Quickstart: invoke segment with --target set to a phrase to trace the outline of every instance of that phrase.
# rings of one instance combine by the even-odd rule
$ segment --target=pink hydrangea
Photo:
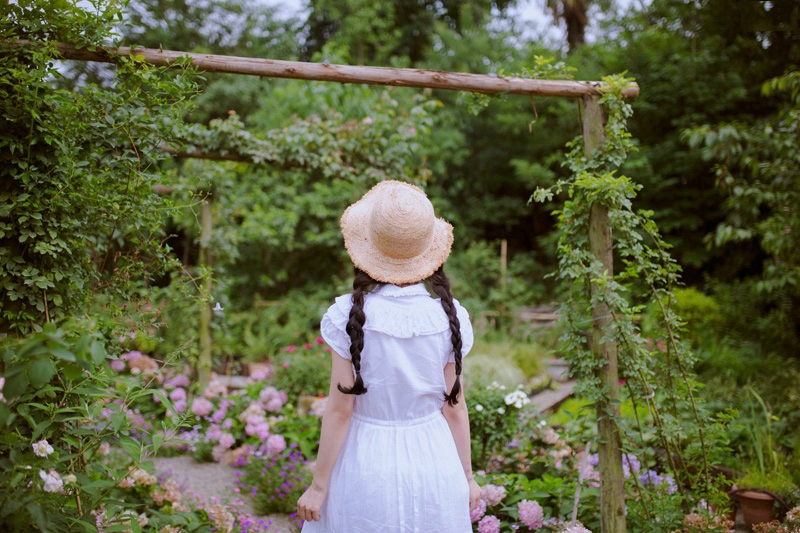
[[[206,388],[203,395],[206,397],[204,398],[212,399],[218,397],[223,397],[227,395],[227,386],[221,382],[215,379],[210,382]]]
[[[482,487],[481,497],[489,506],[493,506],[498,504],[506,495],[505,487],[491,484],[488,484]]]
[[[541,528],[543,524],[543,510],[539,503],[535,501],[522,500],[518,505],[519,517],[520,521],[530,529],[535,530]]]
[[[268,366],[263,368],[258,368],[253,370],[250,375],[250,380],[255,381],[262,381],[268,379],[271,375],[271,370]]]
[[[271,412],[276,412],[280,411],[283,405],[283,401],[279,398],[274,398],[265,404],[264,409]]]
[[[261,442],[267,441],[270,436],[269,432],[270,428],[269,423],[265,422],[259,424],[255,429],[255,433],[258,437]]]
[[[474,510],[470,511],[470,518],[472,523],[479,521],[485,515],[486,511],[486,502],[480,499],[477,506]]]
[[[121,359],[125,361],[134,361],[142,357],[144,355],[139,351],[131,351],[120,356]]]
[[[186,399],[186,392],[183,388],[179,387],[170,392],[169,399],[174,402],[180,401]]]
[[[178,387],[187,387],[190,385],[190,381],[188,377],[184,374],[179,374],[169,379],[165,382],[164,386],[169,388]]]
[[[478,533],[500,533],[500,519],[492,515],[488,515],[483,517],[478,524]]]
[[[186,401],[182,399],[177,401],[173,404],[175,411],[179,413],[183,413],[186,409]]]
[[[227,408],[225,407],[221,407],[221,408],[214,412],[214,413],[211,418],[212,422],[219,424],[226,416],[227,414]]]
[[[219,425],[215,424],[211,424],[206,431],[206,438],[211,442],[215,442],[219,440],[222,434],[222,429]]]
[[[270,435],[266,442],[266,449],[269,456],[274,456],[286,449],[286,441],[282,435]]]
[[[214,406],[207,398],[199,397],[194,399],[192,403],[190,408],[191,412],[197,416],[204,417],[209,415],[212,411]]]
[[[235,437],[229,433],[222,433],[219,438],[219,444],[226,449],[232,447],[235,443]]]
[[[590,529],[585,528],[582,523],[578,522],[574,522],[576,523],[571,524],[566,528],[562,530],[562,533],[592,533]]]

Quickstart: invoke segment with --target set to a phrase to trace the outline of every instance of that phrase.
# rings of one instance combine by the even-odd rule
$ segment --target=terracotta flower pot
[[[753,491],[738,492],[738,497],[742,510],[746,524],[750,526],[770,521],[773,516],[773,510],[775,499],[772,495]]]

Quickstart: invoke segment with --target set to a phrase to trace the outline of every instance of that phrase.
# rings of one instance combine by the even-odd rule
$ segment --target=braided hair
[[[363,328],[366,318],[364,311],[364,296],[371,288],[379,283],[362,270],[356,268],[353,283],[352,304],[346,329],[346,333],[350,336],[350,356],[356,375],[353,387],[346,388],[338,383],[337,389],[344,394],[360,395],[368,392],[361,376],[361,354],[364,344],[364,335]],[[444,271],[441,265],[425,282],[440,299],[442,307],[448,317],[456,369],[456,379],[449,394],[445,392],[445,401],[452,406],[458,403],[458,396],[461,389],[460,377],[462,372],[462,342],[459,319],[450,289],[450,281]]]
[[[445,393],[445,400],[449,405],[453,406],[458,403],[458,395],[461,389],[460,377],[462,372],[462,341],[460,327],[460,322],[457,316],[457,312],[450,289],[450,281],[444,271],[443,266],[440,266],[427,280],[430,284],[431,289],[440,297],[441,304],[448,317],[449,322],[455,362],[456,378],[452,388],[449,394]]]
[[[346,388],[337,383],[338,390],[345,394],[361,395],[367,392],[361,376],[361,354],[364,344],[364,335],[363,328],[366,317],[363,309],[364,303],[364,295],[378,282],[356,267],[353,283],[352,304],[345,332],[350,336],[350,351],[351,361],[356,374],[354,383],[352,387]]]

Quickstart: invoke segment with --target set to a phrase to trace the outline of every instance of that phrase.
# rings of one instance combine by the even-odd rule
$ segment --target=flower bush
[[[530,401],[526,393],[520,388],[509,391],[506,386],[494,382],[488,385],[476,384],[469,389],[469,411],[472,446],[472,463],[482,469],[486,469],[492,456],[506,450],[508,444],[512,442],[520,426],[520,414],[523,409]]]
[[[259,514],[282,513],[294,515],[297,501],[311,483],[312,474],[308,466],[308,462],[298,450],[296,446],[289,448],[278,446],[261,453],[240,457],[236,464],[238,479],[237,483],[243,492],[252,496],[255,509]]]

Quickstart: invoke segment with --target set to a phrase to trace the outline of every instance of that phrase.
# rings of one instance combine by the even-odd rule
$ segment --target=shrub
[[[522,388],[510,389],[495,382],[488,385],[473,385],[470,389],[470,396],[468,404],[472,445],[472,460],[474,465],[481,469],[486,469],[493,455],[502,451],[514,438],[520,425],[520,412],[530,401]]]
[[[252,495],[255,510],[259,514],[281,513],[290,514],[295,514],[297,501],[311,483],[312,474],[308,466],[308,462],[294,446],[274,456],[270,455],[243,457],[236,463],[238,480],[238,485],[242,488],[242,492]]]
[[[302,395],[310,395],[315,396],[328,393],[329,389],[331,368],[330,355],[330,350],[321,338],[317,338],[313,343],[308,343],[300,347],[293,345],[287,347],[282,355],[276,359],[274,366],[274,374],[272,378],[275,387],[285,392],[292,398],[298,398]]]

